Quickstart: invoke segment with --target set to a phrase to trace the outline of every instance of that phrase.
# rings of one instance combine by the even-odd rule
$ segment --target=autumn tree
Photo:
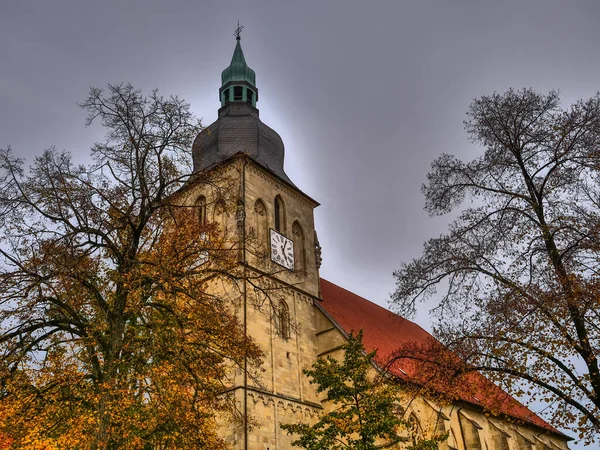
[[[185,102],[176,97],[164,98],[154,90],[148,97],[127,84],[92,90],[81,106],[88,114],[87,123],[100,122],[106,130],[106,141],[92,146],[92,164],[76,165],[69,154],[51,148],[35,159],[28,173],[9,148],[0,151],[0,259],[0,433],[3,445],[12,448],[54,448],[129,449],[222,448],[223,443],[216,433],[215,413],[229,409],[225,397],[220,396],[231,366],[258,365],[260,352],[247,338],[223,298],[211,294],[206,285],[216,273],[236,278],[237,252],[230,249],[216,225],[198,220],[198,211],[177,199],[183,185],[189,181],[189,148],[201,126]],[[196,176],[195,183],[211,182]]]
[[[343,347],[344,355],[342,363],[330,356],[318,360],[310,369],[304,370],[305,375],[310,377],[310,383],[315,385],[318,393],[326,393],[325,401],[329,410],[313,425],[302,423],[281,425],[282,429],[299,436],[291,445],[310,450],[374,450],[378,448],[394,446],[395,444],[412,442],[410,436],[413,426],[404,416],[403,403],[404,397],[398,380],[381,371],[374,363],[375,351],[367,353],[362,342],[362,331],[355,336],[350,335],[347,342]],[[436,450],[439,442],[447,436],[435,436],[430,439],[416,440],[407,448]]]
[[[440,286],[444,295],[434,297],[437,303],[433,311],[439,319],[436,336],[465,361],[464,371],[482,371],[514,394],[527,396],[532,400],[548,403],[547,413],[553,424],[574,430],[587,441],[597,440],[600,429],[600,374],[599,365],[600,333],[600,234],[600,183],[600,95],[563,109],[557,92],[541,95],[529,89],[511,91],[481,97],[472,103],[465,122],[466,131],[473,142],[483,147],[482,155],[466,162],[446,153],[434,161],[423,189],[426,199],[426,211],[435,216],[459,210],[458,218],[451,223],[446,233],[427,242],[422,255],[396,271],[397,287],[392,302],[398,312],[409,315],[415,311],[418,301],[430,298]]]

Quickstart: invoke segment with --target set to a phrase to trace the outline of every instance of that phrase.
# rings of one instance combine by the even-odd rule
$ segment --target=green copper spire
[[[241,42],[240,33],[243,27],[240,27],[238,22],[238,28],[234,34],[236,37],[237,42],[230,65],[221,73],[222,84],[220,91],[220,95],[221,105],[224,106],[228,103],[241,101],[246,102],[255,107],[258,95],[256,87],[256,79],[255,72],[247,64],[241,46]]]
[[[240,40],[238,39],[230,65],[221,73],[222,85],[224,85],[229,82],[240,81],[246,81],[254,86],[256,84],[255,77],[255,72],[247,65],[241,46]]]

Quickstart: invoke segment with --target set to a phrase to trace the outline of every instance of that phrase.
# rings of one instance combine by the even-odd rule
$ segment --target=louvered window
[[[234,101],[242,101],[243,99],[243,88],[240,86],[235,86],[234,89]]]

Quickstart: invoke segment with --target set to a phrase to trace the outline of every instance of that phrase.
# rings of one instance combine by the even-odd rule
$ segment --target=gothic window
[[[267,232],[268,228],[267,221],[266,207],[264,203],[261,199],[257,199],[255,203],[254,208],[254,224],[256,232],[256,237],[259,244],[265,242],[267,239]]]
[[[206,224],[207,219],[206,208],[206,197],[202,195],[201,194],[196,201],[196,205],[198,213],[198,217],[199,221],[202,225]]]
[[[302,228],[299,223],[295,221],[292,227],[292,232],[294,244],[294,265],[297,271],[301,272],[305,272],[306,266],[305,262],[306,260],[306,256],[305,241],[304,234]]]
[[[229,89],[227,89],[223,91],[223,94],[224,104],[229,103]]]
[[[234,101],[241,101],[243,98],[243,88],[240,86],[235,86],[234,89]]]
[[[274,207],[275,223],[275,230],[281,233],[285,233],[285,208],[282,200],[279,195],[275,197]]]
[[[286,339],[290,337],[290,318],[289,307],[285,301],[281,300],[278,305],[277,318],[277,322],[278,332],[282,337]]]

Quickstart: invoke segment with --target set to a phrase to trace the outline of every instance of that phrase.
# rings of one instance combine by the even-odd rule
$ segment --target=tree
[[[310,383],[316,384],[318,393],[327,392],[326,402],[330,402],[331,411],[325,414],[312,426],[304,423],[292,424],[282,424],[281,428],[300,437],[291,444],[310,450],[340,450],[344,449],[363,450],[371,450],[408,441],[407,435],[411,428],[411,424],[403,418],[401,405],[403,398],[398,382],[377,371],[373,361],[376,356],[376,352],[367,353],[362,344],[362,331],[355,336],[349,336],[348,341],[343,347],[344,357],[342,364],[332,357],[320,359],[304,373],[311,378]],[[430,440],[420,440],[408,448],[437,450],[437,443],[444,440],[447,436],[437,436]]]
[[[154,90],[147,98],[130,85],[109,86],[108,92],[93,88],[81,106],[88,114],[87,125],[99,120],[107,131],[105,142],[92,147],[93,164],[75,166],[69,154],[51,148],[35,159],[28,175],[10,149],[0,151],[0,224],[2,236],[0,250],[0,437],[11,448],[86,448],[97,449],[136,448],[223,448],[223,443],[216,433],[215,414],[230,408],[222,392],[232,365],[257,367],[261,352],[247,337],[225,300],[209,293],[207,285],[215,274],[224,274],[236,281],[237,250],[229,249],[216,225],[198,220],[198,211],[180,200],[182,186],[189,180],[189,146],[200,128],[187,103],[175,97],[165,99]],[[197,177],[196,183],[215,182]]]
[[[391,301],[401,313],[412,314],[418,301],[428,299],[440,285],[444,292],[433,311],[439,319],[436,336],[465,361],[463,371],[482,371],[512,393],[548,403],[553,424],[575,430],[589,442],[597,439],[600,426],[599,314],[600,186],[600,94],[562,110],[557,92],[541,95],[529,89],[511,91],[482,97],[471,104],[464,127],[472,141],[485,147],[484,153],[468,163],[446,153],[434,161],[423,190],[426,198],[426,210],[433,215],[441,215],[459,208],[467,198],[471,202],[450,225],[447,233],[426,242],[422,256],[402,266],[395,274],[398,287]]]

